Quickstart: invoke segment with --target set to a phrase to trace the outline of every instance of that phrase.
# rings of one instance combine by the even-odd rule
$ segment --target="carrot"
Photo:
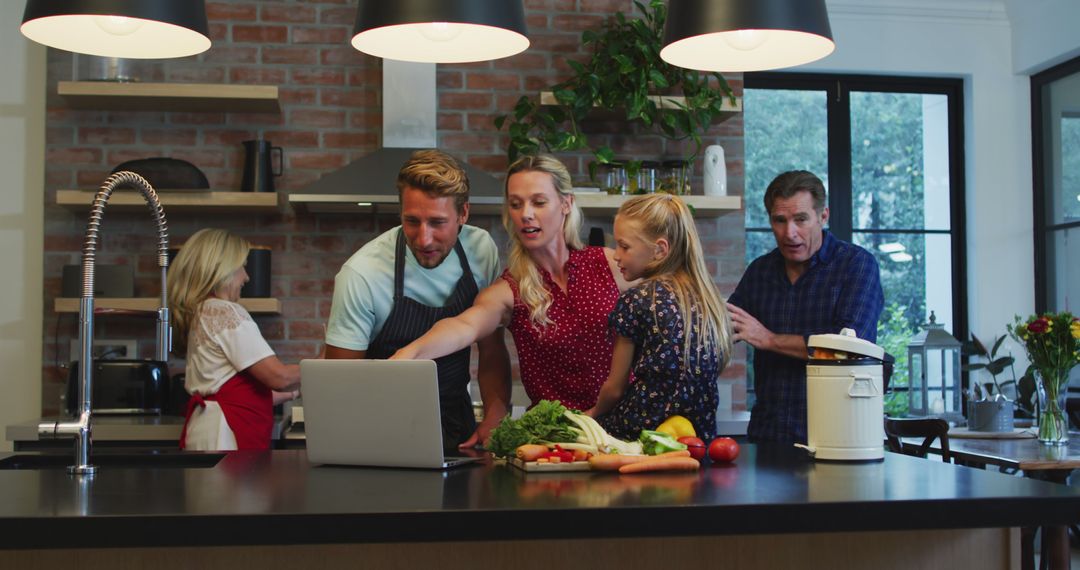
[[[687,458],[691,455],[688,450],[677,450],[654,456],[609,454],[600,454],[592,456],[588,460],[592,469],[602,471],[615,471],[626,465],[643,462],[648,462],[668,458]]]
[[[666,457],[649,461],[644,461],[625,465],[619,468],[619,473],[625,474],[664,471],[690,471],[700,469],[700,463],[695,459],[688,457]]]
[[[638,460],[634,458],[641,456],[627,456],[615,454],[598,454],[588,458],[588,462],[592,470],[609,471],[616,471],[622,466]]]
[[[690,457],[691,455],[690,450],[678,450],[667,452],[653,456],[648,456],[648,460],[652,460],[656,459],[667,458]]]
[[[515,453],[516,457],[526,462],[536,460],[543,454],[549,451],[548,447],[544,445],[532,444],[525,444],[518,447]]]

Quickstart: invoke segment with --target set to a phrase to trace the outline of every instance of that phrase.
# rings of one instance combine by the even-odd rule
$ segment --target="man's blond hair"
[[[400,169],[397,180],[397,190],[401,202],[403,190],[406,186],[418,189],[433,197],[453,197],[457,212],[462,213],[469,198],[469,181],[467,173],[452,156],[437,150],[423,150],[414,152],[410,158]]]

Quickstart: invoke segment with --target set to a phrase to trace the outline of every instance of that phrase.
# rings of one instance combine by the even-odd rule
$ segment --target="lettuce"
[[[564,414],[567,410],[559,401],[542,400],[516,420],[506,417],[492,432],[487,447],[497,457],[511,457],[518,446],[530,443],[567,442],[576,442],[580,432]]]

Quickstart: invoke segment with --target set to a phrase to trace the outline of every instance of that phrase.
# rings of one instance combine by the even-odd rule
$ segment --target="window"
[[[1080,194],[1080,57],[1034,76],[1032,82],[1034,169],[1034,215],[1036,266],[1036,308],[1038,312],[1067,310],[1078,311],[1077,302],[1080,298]]]
[[[879,263],[886,307],[879,322],[878,342],[897,359],[891,386],[898,389],[887,398],[886,412],[899,415],[907,410],[906,344],[933,311],[956,338],[967,339],[964,258],[961,80],[865,76],[840,76],[808,74],[761,73],[744,76],[746,249],[747,263],[776,247],[763,206],[764,189],[777,174],[792,169],[807,169],[822,178],[829,193],[830,231],[839,238],[857,244],[874,253]],[[752,371],[748,379],[748,406],[752,404]]]
[[[1032,81],[1034,200],[1035,300],[1037,312],[1080,311],[1080,190],[1080,57],[1033,76]],[[1071,385],[1080,385],[1080,366],[1072,371]]]

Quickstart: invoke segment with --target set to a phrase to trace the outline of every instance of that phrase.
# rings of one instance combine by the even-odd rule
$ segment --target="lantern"
[[[916,335],[908,345],[909,389],[909,415],[939,417],[948,421],[962,421],[962,392],[960,368],[961,343],[947,332],[942,324],[936,323],[936,316],[932,310],[928,323],[922,324],[923,330]]]

